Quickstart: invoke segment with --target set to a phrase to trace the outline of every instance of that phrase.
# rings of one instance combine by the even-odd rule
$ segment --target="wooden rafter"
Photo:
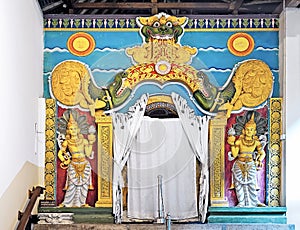
[[[44,7],[42,9],[43,12],[47,12],[55,9],[63,5],[65,3],[61,0],[53,3],[51,3],[51,4]]]
[[[298,7],[300,4],[300,0],[286,0],[286,4],[285,2],[286,6],[287,7]]]
[[[154,7],[153,7],[151,12],[153,13],[151,14],[157,14],[158,12],[157,4],[157,0],[151,0],[151,4],[152,3]]]
[[[267,6],[269,4],[274,4],[283,2],[283,0],[255,0],[251,1],[244,4],[249,6],[252,5],[265,5]]]
[[[43,13],[48,14],[54,13],[57,14],[61,13],[76,14],[126,14],[130,13],[139,14],[144,14],[145,12],[155,14],[161,11],[168,11],[175,15],[180,14],[227,14],[232,14],[236,15],[241,14],[281,14],[283,7],[299,7],[300,3],[300,0],[242,0],[216,0],[212,1],[204,0],[204,2],[197,0],[56,0],[38,0],[42,9]]]
[[[280,3],[275,9],[272,13],[275,14],[280,14],[282,12],[283,8],[283,3]]]
[[[242,4],[243,4],[244,0],[239,0],[231,2],[229,7],[229,11],[233,11],[231,12],[236,15],[237,13],[238,15],[238,11]]]
[[[179,4],[176,2],[172,3],[166,2],[167,3],[161,2],[155,2],[155,0],[152,0],[152,2],[117,2],[113,3],[109,2],[103,2],[105,3],[99,2],[91,3],[85,2],[83,3],[77,2],[73,4],[73,8],[76,9],[157,9],[194,9],[211,10],[222,10],[230,8],[228,3],[213,2],[215,3],[209,2],[182,2]]]

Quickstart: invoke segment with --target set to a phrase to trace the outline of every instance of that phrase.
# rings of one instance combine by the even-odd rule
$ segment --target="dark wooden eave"
[[[73,6],[74,9],[151,9],[152,14],[154,14],[158,13],[158,10],[175,9],[201,9],[204,11],[210,11],[215,10],[216,12],[220,11],[224,11],[224,9],[229,9],[229,5],[228,3],[224,3],[218,2],[220,3],[202,2],[181,2],[180,4],[176,2],[156,2],[153,0],[150,2],[114,2],[116,3],[109,2],[99,3],[101,2],[87,3],[89,2],[79,3],[74,3]]]
[[[162,11],[172,14],[180,15],[184,14],[191,15],[227,15],[256,14],[280,14],[285,7],[300,7],[300,0],[215,0],[211,1],[195,0],[57,0],[59,1],[51,0],[38,0],[39,3],[44,14],[85,14],[89,15],[98,14],[155,14]]]

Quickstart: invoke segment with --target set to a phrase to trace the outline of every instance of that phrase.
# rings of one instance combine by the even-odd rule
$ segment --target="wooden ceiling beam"
[[[194,1],[188,0],[173,0],[172,2],[169,0],[140,0],[130,1],[122,0],[124,1],[110,0],[57,0],[57,2],[49,3],[45,6],[41,5],[43,13],[57,13],[59,12],[72,14],[76,12],[76,14],[95,14],[100,12],[102,14],[119,14],[130,11],[135,12],[145,12],[145,9],[153,14],[155,14],[161,11],[168,11],[169,10],[178,14],[186,11],[193,15],[193,13],[200,14],[216,14],[220,13],[225,14],[232,14],[236,15],[241,14],[277,14],[281,13],[284,7],[299,7],[300,3],[300,0],[253,0],[249,1],[241,0],[222,0],[211,2],[204,0],[205,2],[193,0]]]
[[[283,2],[285,0],[254,0],[246,3],[245,1],[245,5],[250,5],[248,6],[253,5],[262,5],[275,4]]]
[[[244,1],[245,0],[236,0],[238,1],[234,1],[230,3],[229,10],[230,11],[235,15],[239,14],[238,13],[239,8],[240,8]]]
[[[88,10],[89,9],[84,9],[79,13],[81,14],[85,14]],[[90,0],[91,3],[93,3],[97,0]],[[77,2],[85,2],[85,0],[80,0]],[[107,0],[103,0],[105,1]],[[95,11],[95,13],[96,13],[96,12]],[[93,13],[92,12],[92,14],[93,14]]]
[[[285,5],[287,7],[298,7],[300,4],[300,0],[286,0]]]
[[[42,8],[43,13],[44,12],[47,12],[55,9],[63,5],[65,3],[61,0],[57,2],[55,2]]]
[[[280,3],[274,10],[272,13],[273,14],[280,14],[282,12],[283,8],[283,3]]]
[[[73,14],[74,13],[74,9],[73,5],[75,0],[65,0],[66,4],[67,4],[67,8],[69,12],[69,14]]]
[[[73,3],[72,7],[75,9],[154,9],[189,9],[200,9],[204,11],[211,10],[222,10],[230,8],[228,3],[196,2],[182,2],[179,4],[175,2],[173,3],[169,3],[157,2],[153,1],[151,2],[120,2],[112,3],[104,2],[106,3],[96,2],[92,3],[84,2],[83,3],[77,2]]]
[[[151,0],[151,4],[152,3],[154,7],[152,8],[151,12],[153,15],[158,13],[157,2],[157,0]]]

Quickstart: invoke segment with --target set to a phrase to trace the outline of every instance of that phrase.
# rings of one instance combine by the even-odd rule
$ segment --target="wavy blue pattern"
[[[125,50],[129,47],[140,46],[142,43],[142,39],[138,30],[131,30],[117,31],[109,30],[101,31],[81,30],[93,36],[96,45],[95,49],[90,55],[83,57],[76,56],[70,53],[67,48],[67,42],[69,37],[78,31],[62,30],[56,31],[45,31],[44,64],[44,85],[45,89],[44,93],[45,97],[50,97],[48,79],[54,67],[61,62],[67,60],[76,60],[87,64],[91,71],[95,83],[99,86],[107,86],[113,79],[115,74],[128,68],[133,65],[131,58],[127,56]],[[194,68],[207,74],[211,82],[219,87],[223,86],[231,74],[232,70],[237,63],[250,59],[258,59],[267,63],[270,67],[274,77],[274,85],[273,96],[277,98],[280,94],[279,89],[279,71],[278,56],[279,50],[278,31],[267,31],[263,30],[249,31],[244,31],[253,37],[255,44],[253,52],[246,56],[240,57],[234,55],[227,49],[227,42],[230,36],[239,31],[225,30],[215,30],[211,31],[185,31],[179,43],[184,46],[196,47],[198,51],[192,60],[191,64]],[[167,94],[172,90],[176,90],[181,94],[190,99],[190,96],[184,87],[180,86],[170,85],[161,88],[154,85],[143,85],[136,90],[134,97],[138,97],[141,94],[146,92],[156,94],[158,93]]]

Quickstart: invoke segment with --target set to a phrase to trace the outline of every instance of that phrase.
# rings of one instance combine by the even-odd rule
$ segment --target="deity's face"
[[[245,135],[248,137],[253,137],[256,133],[256,127],[253,125],[249,125],[247,126],[246,124],[244,131],[245,129]]]
[[[71,136],[75,136],[78,135],[79,131],[79,129],[77,125],[75,124],[71,124],[68,128],[69,133]]]
[[[80,77],[78,73],[74,71],[72,72],[68,71],[64,71],[66,72],[61,73],[59,81],[60,85],[60,88],[65,95],[68,96],[74,96],[74,95],[80,88]]]

